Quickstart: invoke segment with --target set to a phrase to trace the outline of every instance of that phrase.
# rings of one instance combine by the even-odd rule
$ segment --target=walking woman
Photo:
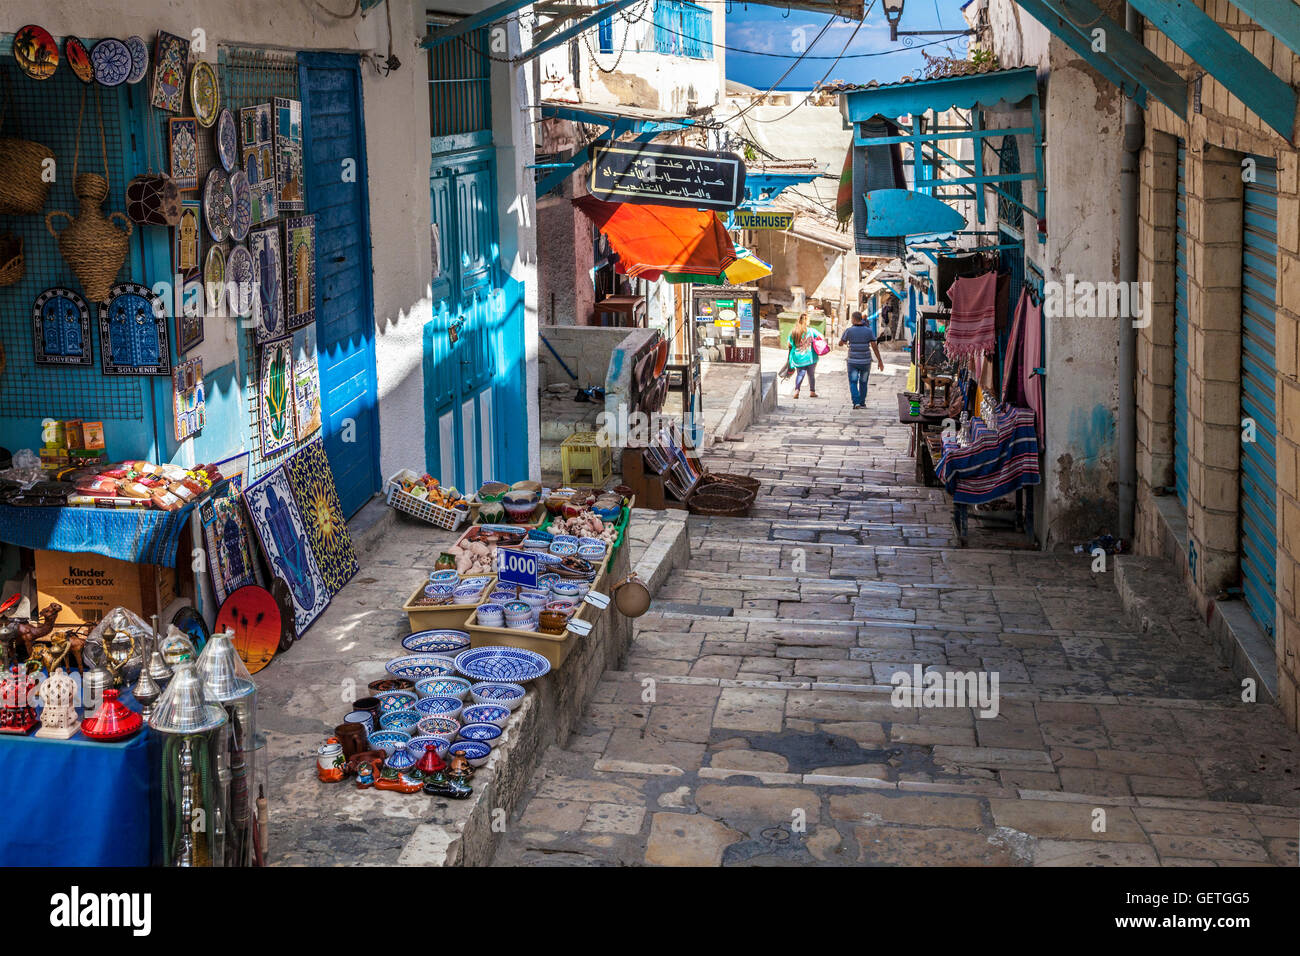
[[[854,409],[865,409],[868,383],[871,365],[871,354],[874,350],[877,366],[883,373],[884,367],[876,337],[870,325],[860,311],[854,311],[851,317],[852,325],[843,333],[839,345],[849,345],[847,367],[851,397]]]
[[[791,332],[787,343],[789,351],[788,360],[789,367],[797,372],[793,396],[797,399],[806,373],[809,383],[810,397],[816,398],[815,368],[818,358],[816,341],[823,338],[820,332],[810,327],[808,312],[802,312]]]

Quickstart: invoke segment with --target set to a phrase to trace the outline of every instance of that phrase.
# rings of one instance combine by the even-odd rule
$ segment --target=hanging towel
[[[987,272],[977,277],[956,279],[950,290],[953,307],[946,331],[945,348],[949,357],[970,356],[992,351],[996,348],[995,325],[997,272]]]
[[[1036,431],[1041,444],[1044,433],[1044,402],[1041,377],[1034,372],[1041,357],[1042,327],[1041,306],[1035,304],[1027,290],[1023,290],[1017,305],[1007,348],[1007,362],[1004,370],[1002,396],[1005,403],[1032,410],[1035,418]]]

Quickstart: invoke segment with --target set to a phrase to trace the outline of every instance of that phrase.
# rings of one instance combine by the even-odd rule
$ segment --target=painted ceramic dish
[[[270,662],[280,645],[282,626],[280,607],[269,590],[257,585],[245,585],[232,592],[221,606],[215,622],[215,631],[231,630],[234,634],[235,649],[251,673],[257,673]]]
[[[30,78],[38,80],[48,79],[57,69],[60,57],[57,45],[51,34],[42,27],[33,24],[22,27],[15,35],[13,42],[13,52],[21,70]]]
[[[108,87],[115,87],[125,82],[131,73],[133,62],[131,54],[125,43],[115,38],[105,38],[97,43],[91,51],[91,59],[95,80],[102,85]]]
[[[429,577],[429,582],[433,584],[450,585],[454,587],[459,585],[460,581],[459,573],[452,569],[443,569],[430,572]]]
[[[230,189],[229,177],[220,167],[211,169],[205,182],[203,200],[204,219],[210,236],[216,242],[222,242],[229,238],[234,217],[234,202]]]
[[[418,762],[418,758],[406,748],[392,750],[385,760],[385,766],[392,770],[401,771],[408,770]]]
[[[232,199],[232,210],[230,226],[230,238],[237,242],[241,242],[246,238],[251,227],[252,219],[251,192],[246,173],[241,169],[236,168],[229,176],[228,185]]]
[[[223,108],[218,115],[215,142],[218,158],[225,170],[230,172],[238,165],[238,145],[237,126],[232,113],[229,109]]]
[[[442,737],[427,735],[418,735],[410,739],[405,749],[419,758],[423,755],[427,747],[431,745],[435,747],[435,753],[442,759],[446,756],[450,745],[449,741]]]
[[[569,542],[553,541],[550,545],[548,549],[551,554],[564,557],[570,556],[576,554],[578,550],[578,545]]]
[[[422,718],[421,713],[413,708],[405,710],[397,710],[380,716],[380,725],[383,730],[391,730],[403,732],[409,734]]]
[[[386,664],[386,671],[396,677],[405,677],[413,679],[447,676],[452,675],[456,669],[456,662],[450,658],[427,654],[402,656],[391,660]]]
[[[486,585],[490,580],[490,576],[481,576],[475,576],[467,577],[461,580],[459,586],[464,587],[476,587],[480,589]]]
[[[224,286],[226,267],[225,253],[220,245],[211,245],[206,253],[203,272],[206,300],[209,315],[220,312],[220,308],[224,294]]]
[[[486,646],[462,652],[455,659],[455,669],[464,676],[476,681],[485,681],[522,683],[542,677],[549,672],[550,665],[546,658],[528,650],[504,646]]]
[[[466,632],[457,630],[426,630],[413,633],[402,640],[402,647],[415,653],[453,654],[470,647],[470,637]]]
[[[490,723],[476,723],[461,725],[459,732],[459,739],[477,741],[492,746],[496,745],[503,733],[502,728]]]
[[[489,723],[504,729],[511,713],[510,708],[497,704],[476,704],[462,709],[461,718],[466,725],[481,723]]]
[[[148,72],[149,60],[148,46],[140,36],[132,35],[124,42],[131,56],[131,69],[126,78],[127,84],[135,84],[144,79]]]
[[[418,694],[412,691],[404,690],[392,690],[379,693],[375,695],[380,704],[380,716],[412,707],[418,699]]]
[[[412,709],[418,712],[421,717],[445,717],[453,719],[457,719],[463,707],[463,702],[459,697],[447,696],[429,696],[417,701]]]
[[[460,723],[455,719],[437,716],[433,716],[422,719],[417,726],[422,735],[437,737],[450,741],[454,738],[461,728]]]
[[[70,36],[64,40],[64,57],[78,79],[88,84],[95,80],[94,68],[89,53],[83,43],[78,38]]]
[[[456,677],[440,677],[436,678],[427,678],[416,683],[416,691],[421,698],[433,696],[456,697],[463,701],[470,691],[470,682],[464,678]]]
[[[246,316],[251,309],[251,301],[255,291],[252,255],[244,245],[236,245],[231,249],[226,261],[226,275],[227,293],[233,297],[226,303],[231,316]]]
[[[211,64],[205,61],[198,61],[193,66],[190,78],[190,95],[192,107],[199,124],[204,127],[210,127],[216,122],[220,104],[220,94],[216,73]]]
[[[448,754],[463,756],[474,768],[480,767],[486,763],[492,749],[491,745],[480,741],[470,740],[461,740],[449,746]]]
[[[512,683],[502,683],[482,682],[474,684],[469,688],[471,697],[477,704],[499,704],[506,707],[512,711],[520,705],[526,694],[525,688],[520,685]]]
[[[386,754],[391,754],[395,749],[405,748],[411,738],[410,734],[393,730],[381,730],[368,734],[368,742],[371,749],[384,750]]]

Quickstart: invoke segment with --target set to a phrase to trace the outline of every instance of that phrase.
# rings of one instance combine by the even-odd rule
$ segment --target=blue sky
[[[900,36],[899,42],[890,42],[888,26],[877,0],[855,37],[856,23],[809,12],[770,6],[732,0],[726,26],[727,78],[764,90],[776,83],[779,90],[808,90],[824,79],[866,83],[872,79],[893,83],[905,73],[919,74],[923,60],[917,48],[906,49]],[[899,30],[966,29],[959,0],[906,0]],[[958,39],[946,40],[942,37],[915,37],[916,45],[940,39],[941,44],[925,47],[933,55],[964,55],[965,48]],[[799,51],[808,54],[782,81],[776,80],[793,64]],[[830,18],[835,21],[821,38],[812,43]],[[845,56],[837,63],[833,60],[843,51]],[[761,54],[783,54],[785,58]]]

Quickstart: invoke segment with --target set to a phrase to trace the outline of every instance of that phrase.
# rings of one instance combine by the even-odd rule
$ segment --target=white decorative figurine
[[[41,725],[34,736],[46,738],[67,739],[78,733],[79,723],[76,710],[77,688],[72,678],[60,667],[38,688],[37,693],[45,704],[41,713]]]

